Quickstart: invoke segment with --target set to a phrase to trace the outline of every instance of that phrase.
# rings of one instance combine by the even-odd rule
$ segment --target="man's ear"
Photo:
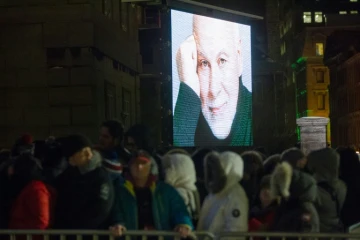
[[[238,69],[238,77],[242,77],[241,76],[243,72],[243,56],[241,46],[242,46],[241,42],[242,44],[241,40],[238,40],[236,43],[236,47],[238,64],[239,68]]]

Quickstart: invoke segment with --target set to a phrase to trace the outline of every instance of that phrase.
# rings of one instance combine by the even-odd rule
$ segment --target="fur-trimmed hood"
[[[210,192],[215,193],[224,192],[236,184],[239,184],[243,176],[244,170],[244,164],[242,158],[237,154],[233,152],[228,151],[222,153],[212,152],[208,154],[205,158],[204,164],[205,174],[205,181],[206,185]]]
[[[179,153],[174,154],[168,154],[163,157],[162,162],[162,166],[164,170],[165,174],[165,182],[171,185],[176,188],[182,188],[193,191],[196,191],[196,185],[195,187],[196,178],[196,174],[194,164],[192,160],[189,156]]]
[[[292,168],[290,164],[286,162],[281,162],[275,169],[271,177],[271,191],[274,197],[280,197],[288,199],[297,199],[302,202],[315,202],[317,195],[317,186],[314,178],[307,174]]]
[[[313,175],[317,182],[326,182],[332,185],[335,185],[339,178],[340,158],[339,154],[335,150],[328,148],[324,148],[326,149],[322,149],[315,151],[311,152],[308,156],[308,169],[315,175]]]
[[[183,199],[186,206],[187,206],[188,210],[192,217],[197,218],[198,214],[200,210],[200,205],[198,200],[197,188],[195,184],[196,182],[196,173],[194,164],[192,159],[187,155],[183,153],[171,153],[165,155],[162,160],[162,165],[164,172],[165,178],[165,182],[174,187],[178,192]]]

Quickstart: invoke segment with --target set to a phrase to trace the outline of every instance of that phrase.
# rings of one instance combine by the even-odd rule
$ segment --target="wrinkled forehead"
[[[209,38],[220,39],[229,39],[233,40],[237,39],[240,40],[239,29],[237,24],[235,23],[217,19],[202,16],[196,15],[194,15],[193,20],[193,29],[195,37],[202,40],[203,39]]]

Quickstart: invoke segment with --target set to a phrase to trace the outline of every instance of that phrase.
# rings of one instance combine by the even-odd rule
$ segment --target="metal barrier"
[[[71,239],[82,240],[85,238],[90,240],[99,240],[99,238],[109,240],[115,240],[116,238],[112,235],[110,231],[103,230],[99,231],[87,230],[0,230],[0,236],[8,236],[10,240],[17,240],[17,238],[21,238],[21,240],[31,240],[40,238],[44,240],[50,240],[54,238],[52,237],[57,237],[57,240],[67,240],[68,236],[73,238]],[[130,240],[136,237],[141,237],[141,240],[146,240],[149,238],[153,239],[162,240],[170,238],[180,240],[181,238],[179,234],[175,232],[163,231],[125,231],[124,234],[125,240]],[[193,232],[191,238],[197,238],[210,240],[214,240],[215,238],[213,234],[208,232]]]
[[[208,232],[194,232],[193,234],[195,238],[206,240],[246,240],[261,239],[263,240],[280,239],[284,240],[289,239],[296,239],[300,240],[311,239],[325,240],[330,239],[356,239],[360,240],[360,233],[291,233],[257,232],[223,232],[215,235]],[[75,240],[115,240],[116,238],[111,235],[110,231],[76,230],[0,230],[0,238],[6,237],[10,240],[18,240],[18,238],[22,240],[31,240],[40,238],[44,240],[52,240],[55,236],[57,240],[66,240],[70,237]],[[148,238],[162,240],[171,238],[174,239],[180,239],[180,235],[175,232],[157,231],[125,231],[124,236],[125,240],[129,240],[141,237],[141,240],[147,240]]]
[[[273,239],[283,239],[281,240],[292,239],[290,240],[296,239],[300,240],[311,239],[325,240],[330,239],[345,239],[349,240],[352,239],[356,239],[360,240],[360,233],[299,233],[271,232],[224,232],[216,235],[216,240],[224,240],[247,239],[251,240],[256,239],[264,239],[268,240]]]

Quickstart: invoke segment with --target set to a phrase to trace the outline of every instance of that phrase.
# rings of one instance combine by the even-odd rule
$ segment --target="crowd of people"
[[[360,162],[357,153],[352,148],[324,148],[305,155],[299,148],[291,148],[280,154],[268,156],[263,152],[255,151],[247,151],[240,154],[230,151],[220,152],[203,148],[190,153],[183,149],[174,148],[162,154],[153,147],[149,128],[142,125],[135,125],[125,132],[121,123],[114,119],[103,123],[100,129],[99,142],[96,146],[85,136],[76,134],[61,138],[50,137],[43,141],[34,141],[31,135],[25,134],[19,138],[10,150],[2,149],[0,155],[0,229],[110,229],[115,236],[121,236],[128,230],[146,230],[177,231],[183,237],[190,237],[194,231],[229,232],[343,232],[350,226],[360,222],[360,209],[357,205],[360,201]]]

